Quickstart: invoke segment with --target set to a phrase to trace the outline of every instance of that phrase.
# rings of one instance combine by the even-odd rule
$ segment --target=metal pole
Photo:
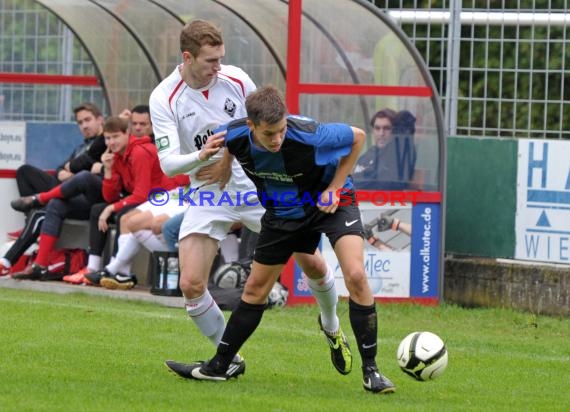
[[[299,114],[300,98],[299,97],[301,43],[302,29],[301,25],[302,15],[302,0],[289,0],[288,11],[288,32],[286,82],[286,101],[289,112],[293,114]]]
[[[461,18],[462,0],[452,0],[450,3],[450,18],[448,30],[448,45],[446,71],[447,81],[446,94],[444,113],[444,122],[446,129],[446,136],[457,135],[457,108],[459,81],[459,60],[460,44]]]
[[[561,27],[570,25],[570,13],[552,12],[545,13],[537,12],[514,12],[492,11],[482,11],[480,12],[461,12],[460,16],[462,24],[481,25],[504,26],[540,26]],[[427,24],[431,23],[438,24],[445,24],[452,20],[451,13],[446,11],[436,10],[427,11],[421,10],[388,10],[387,13],[395,20],[401,24],[406,23]]]
[[[73,41],[74,35],[68,27],[62,24],[63,28],[63,42],[62,53],[63,51],[62,60],[62,74],[67,75],[73,75]],[[75,121],[75,118],[71,118],[71,111],[72,89],[70,85],[62,85],[61,90],[60,111],[59,115],[60,121]]]

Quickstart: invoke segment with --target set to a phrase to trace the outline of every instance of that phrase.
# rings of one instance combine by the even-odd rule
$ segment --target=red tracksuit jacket
[[[158,188],[169,190],[179,186],[189,185],[189,177],[185,175],[178,175],[170,178],[164,174],[160,165],[156,147],[148,136],[140,137],[130,136],[128,145],[123,155],[116,152],[112,169],[112,178],[103,180],[102,194],[106,202],[113,203],[114,212],[118,212],[127,205],[138,205],[147,201],[150,190]],[[121,194],[126,192],[131,194],[121,199]]]

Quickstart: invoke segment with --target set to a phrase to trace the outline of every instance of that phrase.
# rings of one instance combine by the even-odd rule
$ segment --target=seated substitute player
[[[272,86],[265,86],[250,94],[246,99],[247,118],[235,120],[229,123],[225,140],[224,164],[229,166],[232,157],[228,153],[235,156],[248,176],[254,183],[266,209],[254,256],[254,261],[240,302],[230,318],[215,355],[212,359],[188,365],[191,378],[199,380],[225,381],[232,377],[225,373],[234,356],[260,323],[271,288],[292,254],[296,252],[312,254],[316,252],[322,232],[328,236],[340,264],[349,294],[349,317],[362,360],[363,385],[366,390],[378,393],[390,393],[395,391],[395,385],[379,372],[375,359],[377,352],[377,315],[374,299],[368,284],[364,264],[363,228],[358,207],[354,204],[339,207],[338,191],[342,190],[353,196],[350,172],[354,166],[365,140],[365,131],[345,124],[320,124],[309,118],[298,116],[288,116],[285,104],[278,90]],[[227,174],[220,179],[222,188],[227,180]],[[284,193],[288,193],[286,201],[279,201]]]

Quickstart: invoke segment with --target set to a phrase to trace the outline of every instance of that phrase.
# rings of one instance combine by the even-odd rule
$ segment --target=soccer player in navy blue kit
[[[246,99],[247,117],[230,122],[225,137],[226,150],[224,156],[229,171],[230,154],[236,157],[243,169],[256,186],[260,200],[266,208],[252,266],[240,303],[230,317],[215,356],[211,360],[191,365],[191,378],[199,380],[225,381],[231,377],[226,372],[234,356],[260,323],[270,290],[287,262],[294,252],[315,253],[323,232],[327,235],[338,259],[349,294],[349,317],[362,360],[363,385],[366,390],[378,393],[390,393],[395,391],[395,385],[380,373],[375,360],[377,352],[377,317],[374,299],[368,284],[364,266],[363,228],[358,207],[354,204],[339,206],[339,190],[352,190],[352,182],[349,175],[357,160],[365,140],[365,131],[342,123],[322,124],[303,116],[289,116],[280,92],[274,86],[265,86],[250,94]],[[222,176],[221,185],[225,184],[226,176]],[[218,136],[220,147],[225,142]]]

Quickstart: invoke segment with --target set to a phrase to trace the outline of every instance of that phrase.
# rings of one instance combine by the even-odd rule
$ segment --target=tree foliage
[[[447,97],[456,92],[458,98],[457,126],[468,127],[472,130],[485,130],[487,135],[522,137],[561,137],[561,131],[570,130],[570,116],[562,116],[570,104],[570,92],[567,87],[570,82],[570,70],[568,57],[570,53],[570,34],[565,26],[523,25],[516,26],[480,25],[462,24],[459,57],[459,91],[446,90],[448,82],[446,67],[448,26],[439,24],[418,24],[408,23],[402,25],[403,31],[415,40],[414,45],[423,57],[442,96]],[[463,11],[515,12],[567,12],[569,0],[523,0],[515,1],[463,0]],[[407,9],[422,9],[436,11],[449,10],[450,0],[378,0],[374,3],[380,8]]]

